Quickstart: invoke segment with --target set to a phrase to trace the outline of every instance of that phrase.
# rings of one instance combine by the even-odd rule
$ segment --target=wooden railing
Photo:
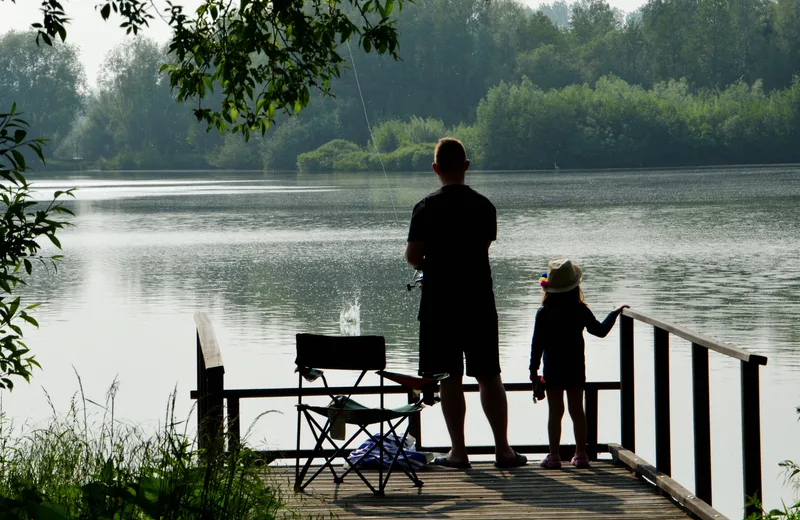
[[[678,326],[626,308],[620,318],[620,382],[587,382],[585,389],[585,406],[588,430],[587,444],[590,457],[595,459],[598,453],[617,452],[612,443],[598,443],[598,392],[602,390],[620,390],[621,410],[621,446],[634,454],[636,445],[635,414],[635,375],[634,320],[653,326],[654,335],[655,418],[656,469],[667,476],[671,476],[670,395],[669,381],[670,365],[669,334],[692,342],[692,370],[694,441],[695,495],[708,504],[712,504],[711,481],[712,472],[709,385],[709,350],[741,361],[742,440],[745,504],[752,498],[761,499],[761,452],[760,429],[759,366],[767,364],[767,358],[721,343]],[[197,312],[195,319],[197,326],[197,390],[191,392],[191,398],[198,400],[198,436],[201,448],[212,446],[226,438],[229,450],[240,442],[239,404],[241,399],[261,398],[298,397],[298,388],[225,389],[222,357],[208,316]],[[357,395],[378,394],[381,386],[355,387],[303,388],[303,396],[327,396],[328,392]],[[421,413],[410,419],[410,432],[417,440],[420,451],[446,452],[450,447],[423,445]],[[288,449],[260,452],[268,460],[309,456],[311,450]],[[383,387],[384,394],[407,394],[409,402],[417,401],[413,393],[398,385],[387,385]],[[514,448],[523,453],[548,453],[548,445],[521,445]],[[506,392],[531,392],[531,383],[505,383]],[[494,446],[468,446],[469,454],[493,454]],[[563,456],[568,459],[575,446],[562,446]],[[464,392],[478,392],[478,384],[466,384]],[[225,423],[228,435],[223,435]],[[756,509],[751,504],[748,513]]]
[[[635,375],[634,320],[651,325],[654,332],[654,375],[655,445],[656,467],[662,474],[671,475],[670,351],[669,339],[670,334],[691,342],[692,370],[692,418],[694,426],[694,447],[695,495],[708,504],[712,505],[712,472],[709,385],[709,350],[740,361],[741,381],[743,482],[744,500],[749,514],[758,508],[749,501],[754,498],[760,502],[762,498],[759,380],[759,367],[767,364],[767,358],[714,340],[671,323],[660,320],[631,309],[625,309],[620,319],[621,438],[622,447],[635,453]]]
[[[192,397],[197,399],[198,435],[198,441],[200,449],[209,449],[222,439],[223,426],[224,374],[224,368],[220,349],[209,318],[203,313],[195,313],[197,345],[196,353],[197,359],[197,391],[193,393]],[[228,427],[230,432],[232,425],[238,430],[238,401],[234,404],[237,409],[233,421],[229,420]],[[228,402],[228,413],[230,418],[232,403]]]

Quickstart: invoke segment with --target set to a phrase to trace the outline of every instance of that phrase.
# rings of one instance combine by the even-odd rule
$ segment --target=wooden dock
[[[539,467],[536,460],[526,466],[509,470],[498,470],[489,462],[474,464],[471,470],[456,470],[433,467],[419,473],[425,484],[417,489],[402,473],[391,475],[384,498],[374,496],[354,474],[339,485],[329,478],[318,478],[302,493],[287,492],[288,505],[304,518],[330,518],[332,513],[338,519],[405,519],[422,518],[490,520],[539,519],[691,519],[669,496],[662,495],[656,487],[638,478],[626,466],[609,461],[597,461],[588,469],[576,469],[566,464],[562,470],[546,470]],[[284,489],[291,489],[294,467],[276,467],[270,477],[285,485]]]
[[[625,309],[620,318],[620,381],[585,383],[585,406],[588,428],[587,451],[594,466],[588,470],[564,469],[557,471],[544,471],[535,463],[513,470],[499,471],[490,464],[479,464],[467,471],[432,468],[423,472],[424,487],[416,488],[402,475],[392,475],[384,497],[376,497],[358,480],[337,485],[328,475],[320,475],[304,493],[289,493],[286,499],[303,517],[374,518],[415,518],[423,515],[441,518],[479,518],[483,520],[545,518],[694,518],[705,520],[725,520],[724,516],[713,509],[709,370],[709,353],[740,361],[743,487],[741,495],[745,516],[759,511],[751,498],[762,500],[759,371],[768,358],[715,340],[632,309]],[[236,449],[240,442],[239,404],[241,399],[296,397],[300,403],[303,397],[378,394],[407,394],[409,404],[419,399],[412,389],[397,385],[303,388],[298,375],[298,388],[225,388],[223,359],[209,319],[204,313],[195,314],[197,337],[197,389],[190,392],[190,398],[197,399],[199,447]],[[692,407],[677,409],[681,421],[693,421],[694,490],[688,490],[671,478],[672,444],[671,440],[670,367],[671,335],[691,343]],[[636,456],[636,398],[634,322],[652,328],[654,401],[645,405],[654,408],[655,461],[653,465]],[[620,438],[607,441],[598,438],[598,392],[619,392],[620,410]],[[258,452],[264,461],[290,461],[330,455],[345,456],[350,451],[330,448],[314,451],[301,443],[302,422],[298,414],[296,448]],[[408,430],[416,440],[418,451],[446,452],[449,447],[424,444],[421,412],[409,417]],[[269,477],[289,482],[285,489],[293,489],[294,466],[274,468]],[[549,449],[545,445],[514,446],[519,453],[544,455]],[[530,382],[505,384],[506,392],[531,392]],[[494,446],[467,446],[469,455],[491,455]],[[465,384],[464,392],[478,392],[478,384]],[[610,453],[614,461],[596,459]]]

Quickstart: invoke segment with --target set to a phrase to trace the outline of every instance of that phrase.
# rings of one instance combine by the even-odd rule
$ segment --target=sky
[[[97,75],[109,51],[129,38],[119,26],[120,20],[112,18],[109,22],[104,22],[95,7],[102,0],[64,0],[63,4],[68,16],[73,20],[67,28],[68,32],[67,41],[79,47],[81,59],[86,73],[87,85],[92,86],[96,84]],[[41,21],[38,1],[30,0],[16,0],[16,4],[8,0],[0,0],[0,34],[13,30],[27,30],[32,22]],[[157,17],[150,21],[150,27],[145,30],[144,34],[160,42],[167,42],[170,32],[166,23]],[[626,12],[630,12],[644,4],[646,0],[609,0],[609,4]],[[541,0],[527,0],[522,2],[534,8],[545,1]],[[199,4],[198,0],[185,0],[183,6],[188,7]],[[167,5],[163,0],[154,0],[154,4],[161,10]]]

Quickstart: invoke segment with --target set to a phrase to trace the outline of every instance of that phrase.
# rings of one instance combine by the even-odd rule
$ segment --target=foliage
[[[265,132],[279,110],[296,114],[309,103],[311,87],[328,94],[331,79],[339,76],[345,60],[338,54],[338,45],[356,35],[361,48],[397,58],[397,32],[391,17],[396,4],[401,10],[403,0],[349,0],[347,13],[339,0],[312,0],[305,2],[250,0],[234,3],[223,0],[203,0],[197,8],[189,12],[181,5],[170,2],[163,18],[174,32],[168,47],[171,59],[161,67],[169,73],[169,85],[176,90],[178,101],[193,100],[200,102],[217,86],[222,91],[219,106],[214,109],[199,106],[193,110],[198,120],[222,131],[242,132],[247,139],[251,130]],[[151,3],[144,0],[106,0],[100,9],[101,18],[108,20],[113,13],[122,19],[121,27],[135,34],[148,25],[153,16]],[[47,0],[42,7],[42,22],[33,24],[38,33],[36,40],[51,45],[56,37],[66,41],[68,18],[59,0]]]
[[[376,154],[371,146],[363,149],[356,144],[345,140],[333,140],[315,150],[301,154],[298,158],[297,163],[298,170],[302,172],[347,171],[372,171],[384,168],[388,171],[416,171],[429,169],[431,165],[435,143],[433,142],[415,144],[406,142],[390,152]]]
[[[492,89],[478,107],[477,134],[477,151],[481,158],[481,167],[491,169],[552,169],[556,163],[561,168],[606,168],[795,162],[800,160],[800,152],[794,144],[800,136],[800,82],[796,80],[791,88],[766,94],[761,83],[736,83],[721,92],[706,90],[693,94],[685,80],[655,85],[651,90],[630,84],[618,78],[608,77],[600,79],[593,88],[587,85],[574,85],[558,90],[543,91],[527,80],[514,84],[502,84]]]
[[[379,124],[373,131],[374,144],[381,153],[389,153],[406,146],[435,142],[447,133],[447,128],[441,120],[432,118],[425,119],[413,116],[406,122],[395,119]]]
[[[384,122],[375,129],[374,141],[382,154],[389,154],[403,146],[401,125],[415,120],[440,122],[426,137],[408,138],[408,143],[431,142],[443,128],[473,128],[472,135],[479,135],[478,105],[486,103],[500,85],[524,85],[523,77],[542,91],[558,90],[562,100],[589,91],[596,101],[597,86],[613,75],[631,88],[621,90],[641,113],[619,104],[610,93],[607,100],[615,109],[595,110],[616,119],[613,125],[600,120],[568,121],[562,118],[586,113],[564,105],[549,93],[544,99],[558,115],[552,122],[530,119],[542,128],[517,128],[528,116],[510,114],[503,129],[498,120],[489,126],[519,143],[513,134],[542,135],[554,144],[541,160],[520,157],[492,160],[486,166],[573,164],[582,167],[772,162],[797,160],[789,134],[794,135],[793,75],[800,71],[800,0],[700,0],[650,1],[628,18],[601,0],[557,1],[533,12],[514,0],[484,1],[417,0],[392,11],[390,24],[403,41],[400,61],[352,45],[352,58],[339,39],[310,38],[319,42],[334,42],[342,73],[308,84],[308,103],[299,115],[288,116],[275,105],[273,125],[258,144],[232,148],[233,142],[203,131],[208,124],[199,125],[175,103],[182,90],[170,90],[175,75],[157,74],[162,63],[197,72],[196,84],[204,84],[205,105],[230,107],[221,75],[213,81],[177,58],[175,50],[136,40],[111,54],[105,65],[99,90],[83,96],[85,113],[58,151],[62,157],[84,157],[84,167],[209,167],[227,167],[217,151],[231,150],[232,165],[245,155],[249,165],[258,148],[264,170],[295,169],[299,154],[312,151],[334,139],[343,139],[365,146],[370,138],[364,122],[364,107],[370,122]],[[200,54],[236,47],[218,66],[226,69],[241,49],[264,42],[243,42],[250,21],[261,20],[263,13],[228,23],[242,8],[213,17],[207,0],[197,34],[205,36],[216,22],[222,42],[199,45]],[[531,155],[527,148],[502,147],[502,154],[473,143],[470,156]],[[759,85],[763,100],[752,93],[743,107],[725,96],[743,85]],[[684,89],[691,94],[688,106],[658,96],[671,89]],[[334,8],[362,25],[363,16],[354,5],[336,3]],[[296,71],[290,62],[286,72],[270,78],[273,82],[294,82]],[[253,54],[250,68],[273,67],[269,56]],[[20,54],[12,38],[0,50],[0,57]],[[220,115],[222,123],[231,128],[246,120],[237,104],[235,124]],[[631,125],[647,130],[638,146]],[[366,159],[352,156],[348,167],[370,164]],[[241,82],[247,68],[239,68],[229,81]],[[251,83],[255,97],[270,82]],[[568,135],[579,138],[574,145],[561,146]],[[606,155],[591,147],[612,143]],[[304,13],[313,17],[317,5],[315,0]],[[613,155],[634,148],[634,156]],[[379,25],[380,11],[369,16]],[[262,5],[246,2],[245,11]],[[17,82],[11,69],[7,83]],[[207,68],[212,77],[218,64]],[[360,88],[353,73],[357,65]],[[329,89],[336,97],[321,95]]]
[[[0,414],[0,520],[70,520],[133,519],[200,520],[211,518],[218,520],[265,520],[297,516],[282,503],[279,486],[268,484],[269,475],[249,448],[240,447],[230,452],[205,453],[193,448],[194,443],[174,417],[174,394],[165,425],[153,433],[120,422],[114,415],[115,384],[109,392],[100,424],[88,424],[87,401],[77,402],[74,398],[67,416],[54,416],[46,426],[19,431]]]
[[[81,91],[84,87],[84,73],[75,47],[67,44],[58,44],[51,48],[38,46],[35,42],[35,32],[12,32],[0,36],[0,71],[4,71],[0,78],[0,106],[4,111],[14,103],[25,110],[25,119],[33,128],[46,130],[49,137],[58,143],[69,131],[77,114],[81,108],[82,100]]]
[[[20,297],[16,296],[19,286],[25,284],[25,275],[32,275],[35,263],[54,265],[60,255],[45,256],[41,254],[41,239],[47,239],[60,250],[61,245],[55,234],[69,223],[61,218],[73,213],[58,200],[66,196],[72,196],[72,190],[55,192],[52,201],[46,204],[38,204],[25,175],[29,168],[25,152],[33,152],[43,162],[42,145],[44,140],[28,138],[28,126],[16,111],[15,104],[8,113],[0,113],[0,176],[4,182],[0,187],[0,197],[3,203],[2,221],[0,221],[0,319],[0,389],[13,389],[13,377],[20,377],[29,381],[33,368],[40,366],[23,341],[22,321],[37,327],[37,322],[29,313],[36,305],[23,305]]]
[[[254,143],[245,142],[236,136],[226,134],[223,145],[219,146],[209,153],[206,159],[209,164],[218,168],[232,170],[261,170],[262,162],[259,153],[258,145],[261,137],[257,135]]]
[[[336,158],[347,156],[351,154],[363,153],[360,147],[356,144],[345,140],[338,139],[329,142],[311,152],[304,153],[298,156],[297,161],[297,167],[300,172],[314,172],[333,171]]]
[[[784,470],[785,481],[794,491],[795,503],[791,506],[784,504],[781,509],[773,509],[769,511],[764,511],[760,509],[762,505],[757,500],[752,503],[762,512],[749,515],[747,520],[800,520],[800,465],[790,460],[785,460],[778,465]],[[800,406],[796,411],[800,416]]]

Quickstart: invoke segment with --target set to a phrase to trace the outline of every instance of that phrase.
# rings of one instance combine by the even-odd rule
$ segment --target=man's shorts
[[[479,319],[451,321],[443,323],[432,320],[420,320],[419,371],[420,375],[427,373],[447,373],[453,376],[462,376],[464,372],[464,359],[466,359],[466,375],[473,377],[488,376],[500,374],[498,321],[495,313],[490,313],[495,315]]]

